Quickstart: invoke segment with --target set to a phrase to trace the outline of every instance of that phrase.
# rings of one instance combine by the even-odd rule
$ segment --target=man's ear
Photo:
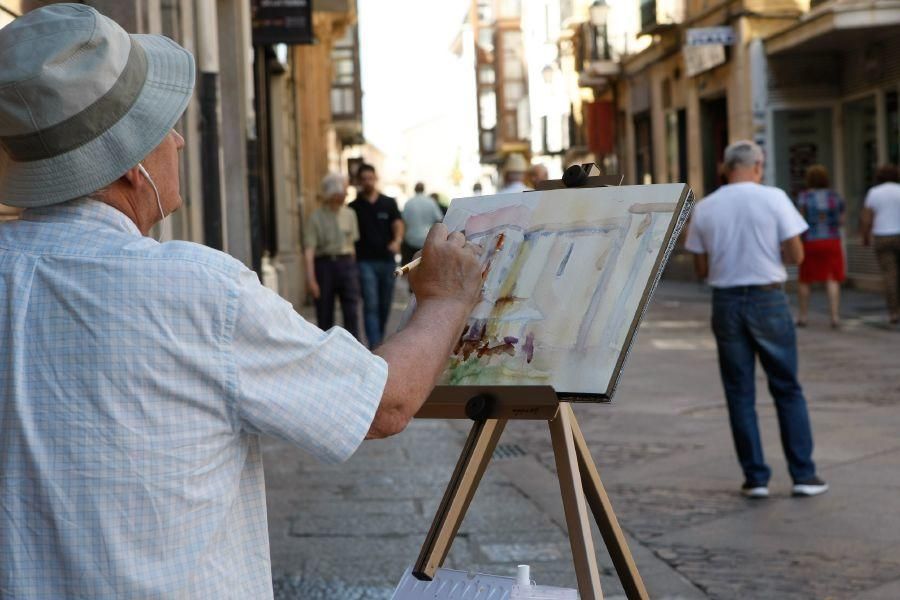
[[[121,178],[127,184],[134,189],[140,189],[144,183],[144,179],[137,165],[136,165],[124,173]]]

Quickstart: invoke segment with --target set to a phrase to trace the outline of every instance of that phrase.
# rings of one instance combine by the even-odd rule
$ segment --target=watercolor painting
[[[689,211],[692,196],[684,184],[553,190],[454,199],[444,221],[451,231],[464,231],[468,240],[481,244],[485,279],[481,300],[470,317],[440,383],[454,385],[552,385],[558,393],[606,399],[611,397],[633,336],[650,295]]]

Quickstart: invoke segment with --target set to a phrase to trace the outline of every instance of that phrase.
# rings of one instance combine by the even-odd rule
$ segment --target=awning
[[[873,2],[836,2],[814,9],[795,25],[764,40],[766,51],[769,56],[787,53],[814,53],[838,51],[861,46],[895,37],[900,33],[900,1],[892,0],[877,0]]]

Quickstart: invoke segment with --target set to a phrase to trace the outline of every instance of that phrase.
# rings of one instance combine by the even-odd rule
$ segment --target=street
[[[732,446],[709,321],[709,292],[697,284],[667,281],[658,289],[639,333],[613,405],[577,405],[576,412],[651,598],[784,599],[818,598],[893,599],[900,597],[900,416],[900,332],[885,325],[881,296],[849,291],[844,296],[844,329],[831,332],[820,292],[814,299],[810,327],[798,331],[801,374],[812,416],[819,473],[832,487],[824,497],[793,499],[780,446],[775,412],[760,369],[757,374],[758,411],[768,460],[773,470],[770,500],[748,501],[738,494],[742,479]],[[347,464],[326,467],[277,440],[264,442],[271,545],[276,598],[371,600],[389,598],[404,570],[414,562],[468,430],[467,422],[419,420],[394,439],[365,443]],[[544,422],[510,422],[451,551],[445,567],[514,576],[516,564],[528,563],[536,583],[576,587],[549,435]],[[605,598],[625,598],[599,536],[595,531]],[[404,304],[401,289],[394,308]]]

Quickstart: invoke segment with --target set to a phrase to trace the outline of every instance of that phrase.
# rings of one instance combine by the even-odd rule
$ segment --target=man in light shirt
[[[499,194],[508,193],[515,193],[532,190],[525,181],[529,166],[524,156],[518,153],[514,153],[509,155],[504,164],[503,169],[503,185],[498,191]]]
[[[405,227],[404,240],[402,250],[402,262],[405,264],[411,261],[415,253],[421,250],[428,232],[434,224],[442,221],[443,214],[435,199],[425,194],[425,185],[419,181],[415,186],[415,195],[407,201],[403,208],[402,215]]]
[[[883,165],[876,171],[876,180],[878,184],[870,189],[866,196],[861,219],[861,229],[864,245],[874,244],[876,254],[884,280],[885,295],[889,316],[889,323],[894,324],[900,323],[900,188],[898,168],[894,165]]]
[[[760,147],[751,141],[739,141],[726,148],[723,163],[729,182],[698,203],[694,209],[685,248],[695,254],[696,273],[713,287],[713,308],[712,325],[717,343],[720,372],[726,397],[735,447],[744,476],[742,493],[749,498],[768,498],[771,472],[764,459],[755,406],[755,363],[757,355],[767,376],[770,391],[775,401],[783,448],[793,483],[794,496],[810,496],[824,493],[828,486],[817,475],[812,457],[813,440],[806,402],[797,375],[797,351],[794,325],[783,288],[787,276],[784,263],[799,264],[803,259],[803,248],[800,236],[808,227],[783,190],[761,185],[764,157]]]
[[[419,306],[406,327],[371,353],[340,327],[324,332],[300,317],[287,302],[260,284],[258,276],[230,256],[198,244],[176,241],[160,244],[147,234],[181,204],[178,154],[185,142],[172,128],[191,99],[196,69],[191,54],[162,35],[130,35],[92,8],[78,4],[55,4],[31,12],[0,30],[0,199],[24,210],[19,220],[0,225],[0,504],[0,597],[20,599],[107,598],[261,599],[273,597],[260,433],[278,437],[326,462],[349,459],[364,438],[381,438],[401,431],[431,391],[480,293],[482,268],[463,235],[435,225],[425,242],[422,262],[408,277]]]

